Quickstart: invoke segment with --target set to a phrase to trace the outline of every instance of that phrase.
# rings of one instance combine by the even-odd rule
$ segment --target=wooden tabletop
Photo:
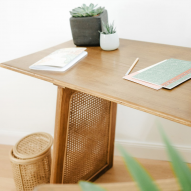
[[[50,82],[58,86],[66,87],[93,95],[133,108],[158,116],[189,126],[191,126],[191,80],[188,81],[171,90],[167,90],[163,89],[159,90],[155,90],[126,80],[122,78],[137,57],[140,59],[138,63],[135,67],[132,72],[134,72],[149,66],[166,59],[174,58],[191,61],[191,48],[173,46],[151,43],[130,40],[120,39],[120,46],[118,50],[110,51],[104,51],[99,47],[87,47],[88,56],[79,62],[74,66],[65,72],[59,72],[37,71],[29,69],[29,66],[56,50],[65,47],[73,47],[75,46],[72,41],[67,42],[54,47],[1,64],[1,67],[11,70],[37,78]]]

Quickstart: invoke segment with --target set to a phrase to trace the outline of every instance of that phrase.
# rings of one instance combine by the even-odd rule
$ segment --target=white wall
[[[10,60],[44,49],[64,42],[72,38],[69,23],[69,10],[84,3],[91,3],[87,0],[72,0],[68,1],[62,0],[0,0],[0,63]],[[190,11],[191,1],[189,0],[111,0],[96,0],[91,2],[96,3],[107,8],[110,21],[114,20],[117,27],[118,34],[122,38],[153,42],[182,46],[191,47],[191,13]],[[17,73],[0,68],[0,143],[5,144],[13,144],[21,137],[28,133],[39,131],[45,131],[53,135],[56,98],[56,87],[49,83]],[[177,146],[184,155],[187,161],[191,162],[191,128],[139,111],[124,106],[118,105],[118,109],[116,133],[116,140],[124,145],[134,156],[158,159],[166,159],[160,137],[156,127],[156,120],[161,122],[168,136]]]

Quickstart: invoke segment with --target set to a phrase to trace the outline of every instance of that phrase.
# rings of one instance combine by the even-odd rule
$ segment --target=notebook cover
[[[191,78],[191,62],[189,61],[180,60],[171,58],[153,66],[154,67],[148,67],[150,68],[140,71],[138,71],[138,74],[134,75],[133,78],[139,80],[157,85],[159,85],[168,89],[171,89],[176,86]]]
[[[84,51],[87,49],[85,48],[64,48],[55,51],[42,59],[32,65],[31,66],[30,68],[32,69],[37,67],[38,69],[38,66],[46,66],[59,67],[63,67],[70,63],[73,60],[78,56]]]
[[[150,83],[146,82],[136,79],[133,78],[134,74],[135,75],[139,73],[137,72],[130,74],[123,77],[123,78],[133,82],[135,82],[142,85],[146,86],[153,89],[158,90],[162,88],[162,86],[157,85]]]

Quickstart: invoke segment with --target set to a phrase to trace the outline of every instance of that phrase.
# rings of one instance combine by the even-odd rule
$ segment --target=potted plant
[[[80,7],[74,9],[69,13],[73,16],[70,19],[70,23],[73,39],[75,45],[80,46],[99,46],[100,44],[100,34],[97,32],[102,30],[102,21],[107,22],[108,22],[108,16],[107,11],[104,7],[100,7],[96,8],[98,6],[91,3],[88,7],[84,4]]]
[[[118,48],[119,46],[119,38],[116,32],[116,29],[114,27],[114,22],[111,24],[107,23],[106,25],[103,21],[103,31],[99,33],[101,34],[100,39],[100,45],[103,50],[108,50],[106,51],[113,50],[114,50]]]

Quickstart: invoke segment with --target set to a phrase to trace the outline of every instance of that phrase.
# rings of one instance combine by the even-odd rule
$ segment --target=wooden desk
[[[74,46],[72,41],[67,42],[51,48],[1,64],[1,67],[47,81],[52,83],[58,87],[57,107],[56,116],[55,129],[53,159],[51,177],[51,183],[60,183],[75,182],[79,179],[95,180],[97,178],[107,170],[112,167],[115,127],[116,103],[120,104],[171,120],[191,127],[191,81],[182,84],[178,87],[172,90],[168,90],[162,89],[157,91],[123,79],[122,78],[137,56],[141,59],[132,72],[139,70],[163,60],[171,58],[175,58],[185,60],[191,60],[191,49],[187,48],[121,39],[120,46],[118,50],[108,52],[103,50],[99,47],[87,47],[88,56],[73,67],[64,73],[30,70],[29,66],[54,51],[61,48]],[[88,166],[85,170],[85,165]]]

